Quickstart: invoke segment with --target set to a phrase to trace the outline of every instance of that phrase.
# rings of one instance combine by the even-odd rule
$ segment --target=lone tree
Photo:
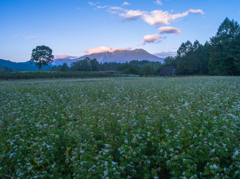
[[[48,65],[52,63],[53,61],[54,56],[52,54],[52,49],[51,49],[48,47],[43,45],[41,46],[37,46],[34,50],[33,48],[31,57],[30,62],[35,62],[35,64],[39,69],[40,70],[43,65]]]

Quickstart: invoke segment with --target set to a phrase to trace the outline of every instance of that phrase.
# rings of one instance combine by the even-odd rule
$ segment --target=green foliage
[[[63,64],[60,71],[69,71],[69,68],[66,62],[64,63]]]
[[[240,73],[239,67],[238,64],[240,52],[239,51],[239,47],[240,39],[239,41],[240,31],[240,27],[238,23],[233,20],[231,22],[227,17],[222,24],[220,26],[216,35],[216,36],[212,37],[210,41],[211,45],[210,55],[209,66],[209,73],[215,75],[239,75]]]
[[[176,66],[176,62],[174,57],[169,56],[164,59],[164,64],[167,66]]]
[[[140,76],[146,76],[153,75],[155,71],[154,71],[152,66],[150,64],[146,64],[142,66],[140,72]]]
[[[67,72],[65,71],[61,71],[62,66],[60,66],[60,71],[35,71],[31,72],[27,71],[23,72],[2,73],[0,73],[0,78],[9,78],[9,79],[13,78],[17,78],[21,79],[22,78],[26,79],[31,78],[49,78],[66,77],[86,77],[103,76],[109,76],[121,74],[120,73],[112,72],[94,72],[84,71],[86,72],[80,71],[71,71]],[[55,67],[58,68],[59,68],[59,67]]]
[[[204,74],[217,75],[240,75],[240,27],[238,23],[233,20],[231,22],[227,17],[219,28],[215,36],[210,39],[210,43],[206,42],[203,46],[197,39],[193,44],[189,41],[182,43],[177,52],[178,55],[174,58],[172,57],[168,57],[164,60],[166,65],[171,65],[176,66],[177,74],[182,75],[200,75]]]
[[[48,48],[50,47],[44,46],[37,46],[35,50],[34,48],[32,51],[31,59],[30,62],[35,62],[35,64],[39,69],[40,71],[42,66],[51,64],[53,60],[51,60],[55,57],[52,54],[52,49]]]
[[[0,115],[0,178],[145,178],[203,178],[239,178],[240,146],[239,136],[240,118],[239,100],[240,78],[236,77],[189,77],[187,78],[134,78],[84,83],[77,83],[69,82],[32,85],[11,85],[1,86],[0,91],[1,108]]]
[[[123,71],[123,73],[128,74],[137,74],[138,72],[138,70],[132,66],[129,67]]]

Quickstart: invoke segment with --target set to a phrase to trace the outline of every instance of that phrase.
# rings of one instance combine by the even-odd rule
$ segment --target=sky
[[[50,47],[53,51],[55,58],[62,58],[70,56],[80,56],[93,53],[100,52],[120,50],[133,50],[137,48],[141,48],[151,53],[164,57],[170,54],[175,54],[180,45],[188,40],[194,42],[196,39],[203,44],[216,34],[218,28],[223,21],[227,17],[236,21],[240,22],[240,0],[136,0],[99,0],[95,1],[75,0],[0,0],[0,59],[8,60],[16,62],[21,62],[30,61],[32,50],[38,46],[43,45]]]

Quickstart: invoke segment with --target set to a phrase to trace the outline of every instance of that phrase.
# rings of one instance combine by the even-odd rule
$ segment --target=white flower
[[[114,165],[118,165],[118,162],[116,162],[112,161],[113,166]]]
[[[240,153],[239,152],[237,149],[234,153],[234,156],[236,156]]]
[[[104,176],[107,176],[108,174],[108,170],[104,171]]]
[[[188,102],[184,102],[186,103],[182,106],[188,106],[190,104]]]
[[[210,168],[214,169],[218,169],[218,165],[217,167],[215,163],[213,166],[211,164]]]
[[[168,133],[172,132],[170,131],[172,130],[166,129],[164,130]]]

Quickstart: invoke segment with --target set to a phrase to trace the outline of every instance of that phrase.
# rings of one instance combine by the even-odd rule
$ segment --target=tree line
[[[182,75],[240,75],[240,27],[237,21],[226,19],[223,22],[219,27],[216,35],[211,38],[204,44],[200,44],[198,40],[192,43],[189,41],[181,44],[177,51],[177,57],[166,57],[164,65],[168,65],[176,66],[177,74]]]
[[[54,66],[49,70],[54,71],[120,71],[126,74],[145,75],[156,75],[157,69],[159,67],[162,65],[161,62],[151,62],[147,60],[137,61],[139,60],[133,60],[129,62],[123,63],[111,62],[99,63],[96,58],[92,59],[88,58],[87,56],[84,60],[80,60],[75,62],[72,62],[69,67],[66,62],[62,65],[56,66]]]

